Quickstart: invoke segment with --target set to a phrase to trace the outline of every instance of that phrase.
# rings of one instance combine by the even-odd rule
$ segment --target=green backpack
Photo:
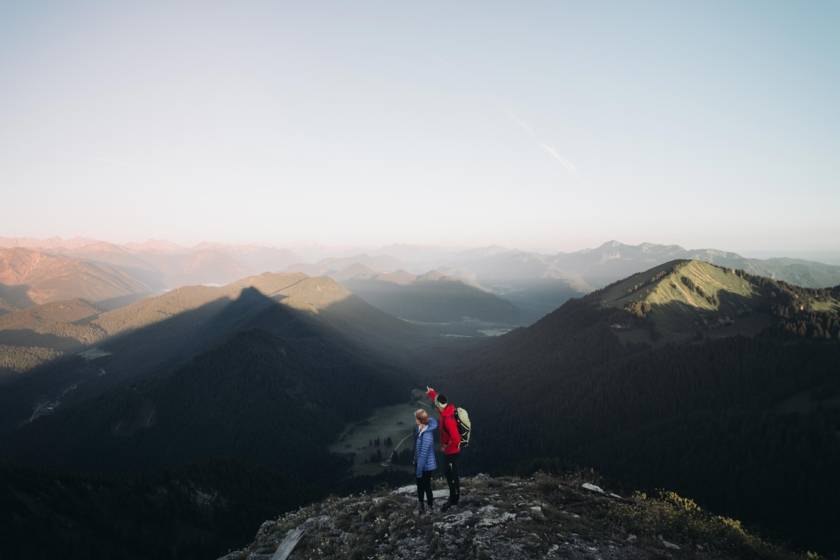
[[[464,448],[468,446],[470,442],[471,430],[471,423],[468,412],[467,410],[461,407],[456,407],[454,416],[458,429],[461,440],[460,448]]]

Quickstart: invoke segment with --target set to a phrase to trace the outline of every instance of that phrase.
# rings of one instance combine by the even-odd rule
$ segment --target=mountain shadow
[[[0,392],[0,432],[12,430],[33,417],[41,405],[67,406],[101,394],[108,389],[139,376],[164,375],[190,359],[220,343],[240,329],[258,328],[277,335],[295,338],[305,329],[315,332],[358,358],[399,375],[421,367],[425,335],[410,325],[387,315],[363,302],[330,280],[267,275],[226,288],[186,288],[99,316],[85,325],[99,331],[90,336],[102,338],[92,346],[78,348],[76,354],[62,357],[5,384]],[[183,311],[184,302],[205,301],[200,305]],[[268,296],[248,283],[255,283],[272,295]],[[102,331],[118,333],[103,338]],[[231,300],[230,293],[239,296]]]
[[[266,519],[324,495],[323,490],[270,469],[237,461],[213,461],[148,474],[112,476],[71,474],[0,464],[0,533],[5,558],[53,558],[91,560],[200,559],[213,558],[236,546],[241,546],[253,536],[253,528]]]
[[[201,460],[232,458],[268,465],[303,478],[321,479],[327,472],[336,472],[343,464],[325,450],[348,421],[361,418],[373,407],[399,399],[407,382],[350,357],[330,341],[305,328],[292,335],[282,336],[258,329],[242,331],[169,374],[145,378],[37,420],[19,430],[6,442],[8,455],[20,463],[92,471],[135,470],[182,465]],[[281,308],[270,312],[289,313]]]
[[[361,419],[374,407],[398,401],[415,382],[409,372],[372,349],[389,328],[399,335],[392,319],[352,297],[327,304],[315,313],[288,305],[253,288],[245,288],[234,301],[215,301],[181,315],[131,331],[97,345],[104,355],[87,359],[77,356],[61,360],[0,391],[7,431],[2,438],[3,459],[16,463],[1,472],[8,483],[0,493],[0,507],[13,513],[5,546],[10,550],[33,551],[31,538],[49,534],[49,546],[63,545],[63,558],[108,557],[107,551],[121,548],[123,557],[199,558],[218,553],[249,538],[253,524],[337,487],[347,472],[348,462],[326,450],[348,422]],[[46,413],[21,425],[18,420],[31,417],[31,402],[24,398],[41,388],[51,390],[55,405]],[[114,520],[114,529],[99,526]],[[17,398],[26,404],[15,408]]]

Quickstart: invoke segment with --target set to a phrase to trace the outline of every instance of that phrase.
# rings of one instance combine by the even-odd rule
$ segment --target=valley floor
[[[367,476],[380,474],[387,469],[400,469],[410,472],[412,467],[393,464],[390,459],[393,452],[402,452],[413,449],[412,435],[415,426],[414,413],[420,406],[430,410],[430,402],[425,399],[410,402],[380,407],[372,410],[370,416],[361,421],[352,423],[345,427],[338,439],[328,450],[333,453],[353,456],[352,476]]]

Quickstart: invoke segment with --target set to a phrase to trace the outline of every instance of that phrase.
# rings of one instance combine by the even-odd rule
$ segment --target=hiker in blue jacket
[[[437,468],[434,446],[434,439],[433,432],[437,427],[437,421],[433,418],[423,409],[418,409],[415,413],[416,426],[415,433],[415,450],[414,461],[420,514],[425,512],[424,497],[425,493],[430,512],[433,510],[433,494],[431,484],[431,475]]]

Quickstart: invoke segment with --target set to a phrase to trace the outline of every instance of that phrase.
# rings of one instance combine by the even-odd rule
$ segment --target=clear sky
[[[547,250],[572,250],[614,238],[633,243],[646,241],[737,250],[835,250],[840,240],[840,2],[334,2],[68,2],[27,0],[0,2],[0,235],[80,235],[119,241],[156,237],[187,243],[203,240],[274,243],[370,244],[400,242],[463,245],[497,244]]]

